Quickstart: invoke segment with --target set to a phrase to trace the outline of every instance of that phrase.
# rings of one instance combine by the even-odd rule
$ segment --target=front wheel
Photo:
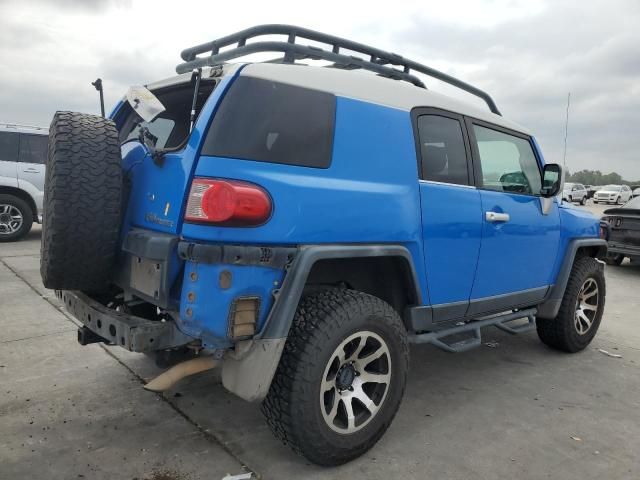
[[[262,405],[262,410],[273,433],[297,452],[316,464],[330,466],[343,464],[365,453],[380,439],[394,418],[402,399],[406,382],[409,355],[406,332],[400,318],[390,305],[376,297],[353,290],[332,289],[304,298],[300,303],[276,373],[267,396]]]
[[[604,310],[606,289],[603,268],[593,257],[582,257],[575,260],[564,294],[559,312],[555,319],[536,319],[537,332],[542,342],[551,347],[566,352],[573,353],[583,350],[593,339],[599,327]]]
[[[615,204],[618,205],[622,204],[621,197],[617,197]]]
[[[580,205],[584,206],[586,203],[586,196],[584,198],[583,196],[580,202]]]

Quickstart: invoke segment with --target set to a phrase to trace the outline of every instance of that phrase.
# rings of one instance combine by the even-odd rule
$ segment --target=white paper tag
[[[131,86],[126,95],[128,102],[136,113],[147,122],[151,122],[156,116],[165,111],[165,107],[163,105],[153,93],[143,86]]]

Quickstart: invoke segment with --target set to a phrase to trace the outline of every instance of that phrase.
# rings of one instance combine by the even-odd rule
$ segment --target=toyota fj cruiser
[[[589,345],[599,327],[606,298],[602,261],[607,249],[595,217],[561,201],[561,167],[545,163],[539,145],[526,129],[502,117],[491,97],[477,88],[424,65],[366,45],[293,26],[269,25],[253,28],[183,51],[178,76],[142,87],[133,87],[108,118],[69,112],[56,112],[50,130],[41,272],[45,286],[56,289],[67,308],[84,326],[77,332],[81,344],[104,342],[137,352],[191,352],[192,359],[173,366],[170,376],[152,380],[148,388],[161,391],[182,376],[219,365],[224,387],[245,400],[262,402],[262,409],[275,435],[314,463],[334,466],[363,454],[385,433],[401,403],[407,377],[410,343],[429,343],[452,353],[481,345],[481,328],[493,326],[513,334],[535,330],[546,346],[575,353]],[[419,74],[453,85],[482,100],[489,109],[476,108],[425,89]],[[283,58],[258,63],[227,63],[245,55],[276,51]],[[322,66],[301,65],[304,60],[324,62]]]

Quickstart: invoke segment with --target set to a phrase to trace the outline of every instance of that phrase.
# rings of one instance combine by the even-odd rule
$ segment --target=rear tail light
[[[185,221],[189,222],[213,224],[228,226],[255,226],[265,223],[271,215],[272,209],[272,203],[270,197],[266,191],[260,187],[250,183],[233,180],[195,178],[192,183],[185,214]]]

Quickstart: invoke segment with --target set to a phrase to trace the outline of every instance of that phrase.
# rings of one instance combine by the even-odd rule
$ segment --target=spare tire
[[[44,212],[40,270],[44,285],[48,288],[66,290],[100,291],[107,287],[115,260],[121,220],[122,186],[122,169],[118,133],[112,121],[98,116],[73,112],[55,112],[50,128],[44,197]]]

